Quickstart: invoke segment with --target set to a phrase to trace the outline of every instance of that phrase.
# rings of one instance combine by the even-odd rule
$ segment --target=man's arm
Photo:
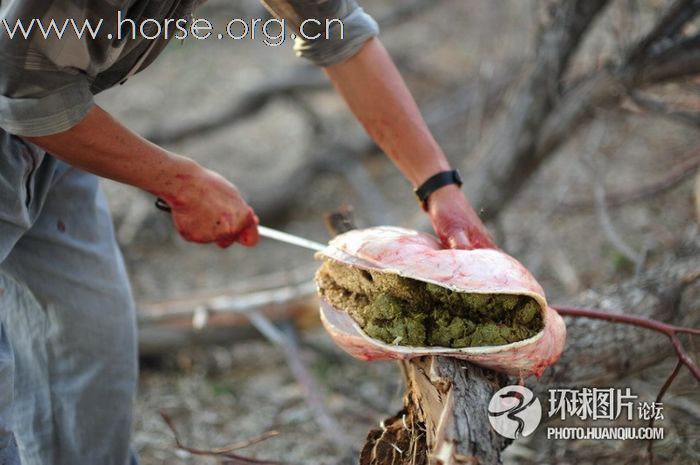
[[[111,35],[102,30],[98,38],[89,40],[85,37],[44,38],[38,33],[25,39],[0,33],[0,127],[8,133],[16,135],[36,144],[58,158],[87,171],[136,186],[163,197],[173,209],[173,218],[178,231],[187,239],[198,242],[215,242],[224,247],[235,241],[252,246],[257,240],[256,217],[233,185],[216,174],[204,169],[191,160],[171,153],[148,142],[127,129],[95,105],[90,86],[91,73],[105,66],[114,53]],[[3,19],[9,23],[28,18],[42,18],[45,22],[68,15],[77,22],[90,21],[94,24],[103,20],[108,28],[106,20],[117,12],[113,2],[83,2],[77,7],[72,0],[57,0],[50,2],[22,0],[2,1]]]
[[[332,81],[369,134],[388,155],[412,184],[417,187],[434,174],[449,169],[449,164],[421,116],[416,104],[389,55],[376,37],[379,32],[378,24],[358,4],[357,0],[262,0],[269,10],[288,21],[296,30],[295,50],[297,54],[324,68]],[[461,191],[454,184],[437,190],[428,198],[428,210],[434,229],[445,245],[460,248],[495,247],[491,237]],[[333,24],[324,34],[320,34],[314,39],[308,39],[299,31],[307,20],[319,25]]]
[[[449,164],[422,117],[416,104],[394,64],[379,40],[375,38],[370,40],[352,58],[324,69],[353,112],[373,139],[390,157],[408,180],[416,187],[436,173],[449,169]],[[435,191],[428,200],[428,212],[435,230],[443,242],[453,248],[468,248],[495,247],[493,240],[462,192],[456,185],[449,185]]]
[[[86,171],[140,188],[164,199],[172,209],[173,219],[178,232],[187,240],[202,243],[215,242],[224,248],[235,242],[250,246],[257,242],[257,218],[233,185],[217,174],[202,167],[190,159],[169,152],[147,141],[126,128],[98,106],[93,106],[85,118],[68,130],[52,135],[23,138],[37,145],[61,160]]]

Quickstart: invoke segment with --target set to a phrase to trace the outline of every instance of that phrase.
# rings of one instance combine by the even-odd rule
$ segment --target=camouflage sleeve
[[[306,37],[319,37],[315,39],[307,39],[299,34],[295,40],[295,49],[297,55],[308,59],[320,66],[328,66],[342,62],[356,54],[365,42],[379,34],[379,28],[375,20],[362,9],[355,0],[263,0],[263,4],[275,15],[284,19],[294,27],[297,33],[302,26]]]
[[[86,114],[94,102],[86,72],[93,64],[92,55],[99,52],[101,45],[98,41],[90,42],[67,33],[61,40],[55,37],[45,38],[35,27],[26,37],[16,25],[19,19],[26,29],[33,19],[42,19],[48,23],[52,19],[59,21],[69,17],[81,22],[91,15],[102,15],[101,11],[86,11],[78,6],[82,3],[69,0],[46,2],[39,0],[11,0],[0,2],[0,103],[0,127],[9,133],[27,136],[41,136],[61,132],[78,123]]]

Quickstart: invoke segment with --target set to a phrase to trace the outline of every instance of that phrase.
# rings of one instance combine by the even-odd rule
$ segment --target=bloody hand
[[[224,249],[236,242],[251,247],[257,244],[259,238],[257,229],[258,219],[252,209],[245,201],[236,187],[221,176],[211,171],[198,167],[189,174],[177,176],[179,187],[175,192],[158,193],[170,207],[175,226],[180,235],[188,241],[200,243],[215,243]]]
[[[463,193],[457,186],[451,185],[442,188],[432,193],[428,201],[428,211],[434,230],[442,242],[448,247],[460,249],[497,248],[487,229],[469,203]]]

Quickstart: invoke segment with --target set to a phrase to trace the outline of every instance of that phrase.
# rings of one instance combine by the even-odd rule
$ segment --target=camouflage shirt
[[[93,95],[115,85],[148,66],[169,42],[162,35],[155,39],[146,39],[138,33],[134,39],[129,32],[119,39],[116,16],[139,25],[146,19],[145,35],[152,38],[158,26],[149,22],[192,18],[195,9],[203,0],[0,0],[0,127],[9,133],[27,136],[41,136],[65,131],[79,122],[93,105]],[[274,14],[298,28],[304,19],[342,19],[345,37],[314,40],[297,39],[295,45],[298,55],[308,58],[320,66],[326,66],[340,62],[355,54],[368,39],[378,34],[377,24],[352,0],[265,0],[264,4]],[[95,38],[86,31],[81,38],[69,27],[60,40],[52,33],[47,39],[36,26],[26,38],[17,27],[18,20],[27,28],[32,21],[41,21],[46,28],[52,19],[61,27],[69,19],[80,28],[87,20],[94,26],[103,21]]]

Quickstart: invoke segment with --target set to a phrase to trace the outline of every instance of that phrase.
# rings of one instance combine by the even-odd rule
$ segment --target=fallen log
[[[143,302],[139,304],[139,351],[141,355],[150,356],[164,354],[176,349],[196,345],[224,343],[258,336],[257,331],[252,330],[248,314],[259,313],[271,321],[288,320],[297,321],[315,319],[318,307],[315,288],[308,270],[299,270],[295,272],[259,278],[250,283],[226,289],[156,302]]]

